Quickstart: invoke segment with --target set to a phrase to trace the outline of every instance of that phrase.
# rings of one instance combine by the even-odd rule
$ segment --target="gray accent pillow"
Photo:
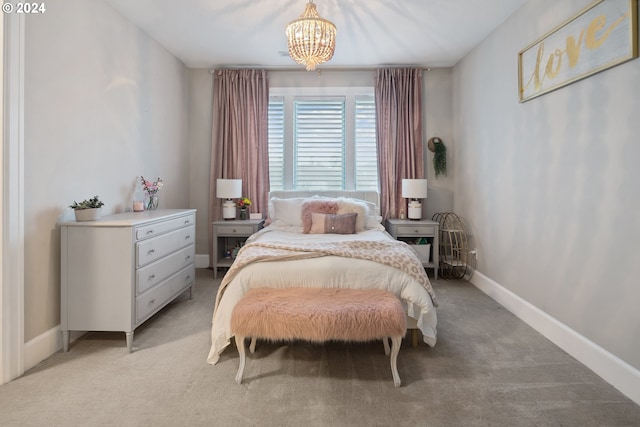
[[[309,233],[312,234],[354,234],[356,231],[356,221],[358,214],[354,213],[342,214],[332,214],[318,213],[314,212],[312,215],[312,224]]]

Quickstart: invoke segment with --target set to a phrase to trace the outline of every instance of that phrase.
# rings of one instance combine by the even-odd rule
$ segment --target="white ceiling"
[[[320,68],[361,68],[396,65],[412,65],[428,67],[446,67],[454,65],[527,0],[314,0],[320,16],[333,22],[338,28],[336,50],[333,59]],[[289,22],[298,18],[305,8],[306,0],[105,0],[126,18],[145,31],[191,68],[210,68],[222,66],[257,66],[269,68],[301,68],[288,57],[284,29]]]

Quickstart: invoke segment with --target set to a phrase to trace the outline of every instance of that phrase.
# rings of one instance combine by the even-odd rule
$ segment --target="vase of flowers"
[[[242,197],[238,202],[238,206],[240,209],[239,219],[241,220],[245,220],[249,219],[248,207],[251,206],[252,203],[250,199],[246,197]]]
[[[144,179],[141,175],[141,182],[143,191],[145,195],[145,210],[154,210],[158,208],[159,199],[158,192],[163,188],[163,182],[161,178],[157,178],[157,180],[152,182]]]

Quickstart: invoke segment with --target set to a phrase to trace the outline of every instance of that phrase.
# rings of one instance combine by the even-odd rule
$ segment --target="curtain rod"
[[[374,71],[383,68],[412,68],[421,69],[428,72],[432,70],[432,67],[402,66],[390,66],[370,67],[343,67],[325,68],[317,69],[311,72],[334,71]],[[216,71],[220,70],[233,69],[264,69],[265,71],[284,72],[295,71],[308,72],[302,68],[284,67],[286,68],[275,68],[255,66],[220,66],[222,67],[208,69],[208,73],[212,74]]]

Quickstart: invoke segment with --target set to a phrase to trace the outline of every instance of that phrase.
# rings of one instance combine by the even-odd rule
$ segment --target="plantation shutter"
[[[329,99],[296,99],[294,103],[294,187],[298,190],[340,190],[344,188],[345,147],[345,100],[340,98],[333,98]]]
[[[268,146],[269,168],[270,190],[284,190],[284,97],[270,97],[268,111]]]
[[[355,107],[356,120],[355,129],[355,160],[356,170],[355,174],[356,182],[356,190],[372,190],[377,191],[379,187],[376,142],[376,125],[375,102],[373,96],[356,96]]]

